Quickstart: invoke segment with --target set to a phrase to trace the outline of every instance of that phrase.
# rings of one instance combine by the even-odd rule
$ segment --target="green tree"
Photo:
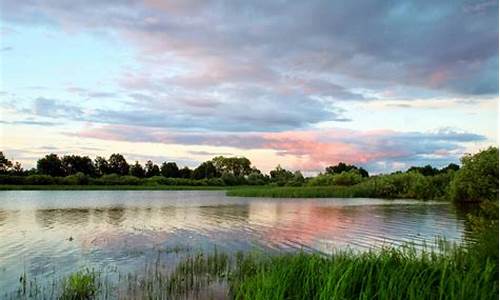
[[[192,177],[192,174],[193,172],[189,167],[185,166],[185,167],[179,170],[179,176],[180,178],[184,178],[188,179]]]
[[[66,175],[71,175],[80,172],[86,175],[95,176],[95,167],[92,161],[89,157],[85,156],[71,155],[64,155],[61,160]]]
[[[13,165],[11,169],[10,170],[10,174],[18,176],[22,175],[26,174],[25,173],[22,167],[21,163],[20,163],[16,161]]]
[[[439,173],[441,171],[435,168],[430,165],[427,165],[423,167],[418,167],[414,166],[410,167],[407,171],[407,173],[413,172],[417,172],[425,176],[433,176]]]
[[[205,162],[204,162],[193,171],[192,178],[195,179],[202,179],[207,178],[220,177],[217,175],[219,175],[216,168],[212,162],[213,161],[207,161]]]
[[[283,168],[279,165],[273,170],[271,171],[270,172],[271,181],[276,183],[279,185],[284,185],[289,181],[291,181],[294,177],[294,173]]]
[[[54,176],[65,176],[65,171],[61,160],[57,155],[52,153],[37,161],[37,170],[39,174],[49,175]]]
[[[110,169],[109,164],[105,158],[100,156],[97,156],[94,161],[95,170],[95,174],[98,176],[102,176],[111,173]]]
[[[162,176],[169,178],[180,178],[179,169],[176,163],[174,162],[164,162],[161,167],[161,169],[160,171]]]
[[[127,175],[129,172],[129,166],[123,155],[117,153],[111,155],[108,161],[110,174],[111,173],[112,173],[120,175]]]
[[[498,201],[498,184],[499,152],[497,147],[491,147],[474,155],[466,155],[461,159],[462,167],[456,173],[450,185],[450,196],[453,201],[462,202]]]
[[[221,174],[225,172],[231,173],[237,177],[249,175],[253,171],[251,167],[251,161],[244,157],[227,157],[219,156],[212,159],[212,161],[216,168],[218,173]]]
[[[144,178],[145,176],[145,172],[141,164],[137,161],[136,160],[135,164],[131,165],[130,168],[130,175],[140,178]]]
[[[5,157],[3,153],[3,152],[0,151],[0,174],[4,174],[8,172],[8,171],[12,166],[12,162]]]
[[[160,168],[150,160],[148,160],[145,165],[145,176],[148,178],[155,176],[160,176]]]
[[[342,162],[341,162],[336,165],[327,167],[325,169],[326,174],[330,174],[332,175],[336,174],[340,174],[343,172],[347,172],[353,170],[358,170],[360,175],[363,177],[369,177],[369,173],[364,168],[346,164]]]

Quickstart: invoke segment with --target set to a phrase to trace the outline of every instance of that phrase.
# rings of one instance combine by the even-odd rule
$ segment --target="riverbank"
[[[0,185],[0,191],[27,190],[95,190],[111,190],[109,191],[118,190],[177,190],[224,190],[228,187],[210,186],[180,186],[158,185]]]

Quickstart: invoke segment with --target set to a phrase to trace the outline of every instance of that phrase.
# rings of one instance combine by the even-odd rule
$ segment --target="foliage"
[[[270,176],[271,182],[275,183],[279,186],[283,186],[289,181],[293,180],[294,178],[294,173],[281,167],[279,164],[274,170],[270,171]]]
[[[74,185],[84,185],[89,183],[90,182],[90,178],[88,176],[81,172],[68,176],[67,176],[61,181],[65,184]]]
[[[179,170],[179,177],[182,178],[188,179],[192,177],[192,174],[193,172],[189,167],[185,166],[185,167]]]
[[[98,156],[97,156],[94,161],[94,165],[96,169],[96,172],[95,172],[97,176],[102,176],[106,174],[110,174],[110,169],[109,165],[107,161],[104,157]]]
[[[247,178],[247,184],[252,185],[263,185],[268,182],[268,178],[264,175],[259,172],[254,171],[248,175]]]
[[[3,153],[3,152],[0,151],[0,174],[6,174],[8,171],[12,166],[12,162],[5,157]]]
[[[212,161],[219,174],[230,173],[236,177],[249,175],[252,171],[251,164],[250,160],[244,157],[227,157],[219,156],[212,159]]]
[[[353,165],[349,165],[342,162],[341,162],[336,165],[327,167],[325,169],[326,174],[330,174],[332,175],[336,174],[340,174],[344,172],[348,172],[354,170],[358,171],[358,175],[359,174],[363,177],[369,177],[369,173],[364,169],[361,167],[357,168],[359,167]]]
[[[145,165],[145,177],[161,176],[160,170],[160,168],[150,160],[148,160]]]
[[[78,173],[82,173],[86,175],[95,176],[95,167],[92,161],[89,157],[85,156],[71,155],[66,155],[62,157],[61,161],[65,176],[66,175],[72,175]]]
[[[468,202],[497,201],[499,196],[498,191],[499,152],[497,147],[491,147],[474,155],[466,155],[461,159],[462,167],[457,173],[450,185],[450,197],[453,201],[460,202]]]
[[[136,160],[135,164],[131,165],[129,171],[131,176],[134,176],[139,178],[143,178],[145,177],[145,173],[144,169],[141,164],[137,161]]]
[[[129,171],[129,166],[123,155],[116,153],[111,155],[108,161],[108,165],[109,169],[107,174],[116,174],[124,176],[124,175],[128,175]]]
[[[98,293],[100,288],[99,278],[99,274],[93,271],[87,269],[72,274],[63,280],[63,284],[61,296],[60,295],[59,299],[64,300],[75,300],[94,299]]]
[[[39,174],[54,176],[63,176],[65,175],[65,171],[61,160],[57,155],[52,153],[37,161],[37,170]]]
[[[180,177],[179,170],[179,169],[176,163],[174,162],[164,162],[161,167],[161,175],[165,177],[176,178]]]
[[[219,177],[218,172],[218,171],[212,161],[206,161],[201,164],[193,171],[192,176],[193,179],[201,179],[208,178]]]

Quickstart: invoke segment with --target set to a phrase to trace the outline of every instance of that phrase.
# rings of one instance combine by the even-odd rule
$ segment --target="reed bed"
[[[28,280],[24,274],[18,292],[5,298],[16,299],[231,299],[468,299],[498,299],[498,258],[476,255],[465,246],[444,247],[440,245],[430,250],[418,250],[412,246],[397,248],[387,248],[365,252],[339,251],[331,255],[304,252],[284,254],[246,253],[230,254],[216,250],[206,253],[184,253],[175,266],[166,267],[159,259],[147,265],[144,272],[122,274],[117,272],[118,277],[103,272],[85,269],[40,287],[36,279]]]

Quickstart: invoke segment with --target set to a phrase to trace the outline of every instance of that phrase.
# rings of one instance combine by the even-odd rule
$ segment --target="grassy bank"
[[[228,188],[216,186],[181,186],[159,185],[13,185],[8,184],[4,185],[0,185],[0,190],[223,190]]]
[[[342,197],[348,198],[351,197],[369,197],[360,191],[358,191],[351,187],[337,186],[305,187],[275,187],[264,186],[260,187],[236,187],[226,192],[227,196],[246,197],[260,197],[283,198],[319,198]]]
[[[158,261],[148,267],[145,274],[122,274],[118,276],[119,282],[107,281],[103,272],[86,269],[76,272],[53,283],[46,289],[33,285],[33,281],[23,282],[17,294],[21,298],[27,295],[33,295],[27,298],[43,298],[43,293],[49,293],[57,298],[64,299],[116,298],[123,299],[165,299],[194,298],[205,299],[210,297],[236,299],[468,299],[498,299],[498,260],[476,256],[462,247],[446,249],[440,249],[444,252],[420,252],[410,248],[390,249],[360,253],[342,251],[330,256],[307,253],[268,255],[261,253],[231,255],[219,252],[207,254],[200,253],[188,255],[172,270],[168,272],[161,268],[162,263]]]

